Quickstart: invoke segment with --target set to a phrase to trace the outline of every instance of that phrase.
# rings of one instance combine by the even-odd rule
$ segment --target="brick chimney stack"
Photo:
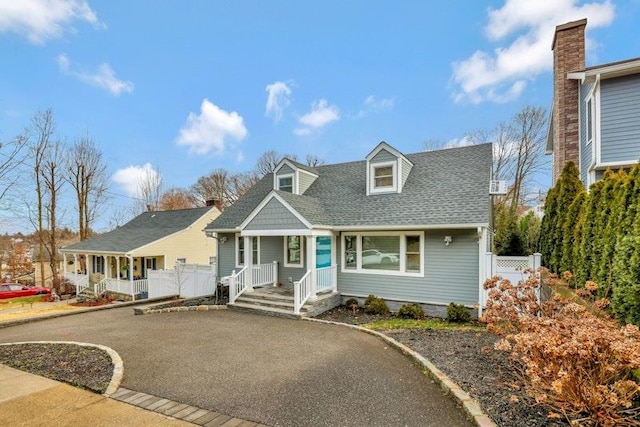
[[[587,19],[582,20],[566,23],[556,27],[552,48],[554,60],[554,86],[552,123],[553,127],[553,183],[558,180],[566,162],[573,161],[579,168],[579,84],[577,80],[567,80],[567,72],[583,70],[585,66],[585,30]]]

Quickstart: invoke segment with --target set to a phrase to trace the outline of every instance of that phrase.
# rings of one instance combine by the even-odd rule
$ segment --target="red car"
[[[41,287],[31,287],[24,285],[12,283],[2,283],[0,286],[0,299],[5,299],[10,298],[30,296],[44,294],[50,294],[51,290],[47,288]]]

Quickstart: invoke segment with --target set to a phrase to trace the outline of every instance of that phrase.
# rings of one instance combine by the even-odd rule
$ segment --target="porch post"
[[[332,235],[331,240],[331,264],[332,286],[332,292],[335,293],[337,292],[337,249],[338,251],[337,238],[339,238],[335,235]]]
[[[278,263],[277,261],[273,261],[273,270],[274,274],[273,275],[274,279],[273,286],[276,288],[279,280],[278,275]]]
[[[131,293],[132,301],[136,300],[135,299],[133,281],[133,266],[134,268],[133,261],[133,257],[131,256],[127,256],[127,258],[129,262],[129,281]]]
[[[120,289],[120,256],[117,256],[115,257],[116,261],[116,280],[117,290],[119,293]]]
[[[246,291],[249,292],[253,291],[253,237],[245,236],[244,239],[244,266],[248,267],[245,276]]]
[[[316,257],[316,236],[307,236],[307,268],[310,272],[311,294],[309,300],[312,301],[317,299],[317,280]]]
[[[90,268],[89,259],[89,254],[85,254],[85,271],[87,275],[87,280],[89,277]]]

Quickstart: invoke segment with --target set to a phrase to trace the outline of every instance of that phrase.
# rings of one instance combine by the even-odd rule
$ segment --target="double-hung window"
[[[293,175],[287,175],[285,176],[280,176],[278,179],[278,189],[286,192],[293,193]]]
[[[393,161],[393,162],[370,164],[369,168],[369,187],[370,193],[383,193],[396,192],[398,187],[397,162]]]
[[[285,267],[303,267],[303,255],[302,236],[285,236]]]
[[[237,235],[236,242],[236,263],[237,267],[245,265],[246,252],[245,247],[245,240],[243,236]],[[255,265],[260,263],[259,256],[259,237],[255,236],[252,239],[252,263]]]
[[[364,233],[343,234],[342,247],[342,272],[358,272],[376,274],[422,276],[424,273],[424,233],[420,232],[362,232]]]

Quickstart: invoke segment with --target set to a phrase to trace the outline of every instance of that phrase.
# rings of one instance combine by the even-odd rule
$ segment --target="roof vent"
[[[491,180],[490,183],[489,193],[492,195],[506,195],[507,193],[507,182],[505,181]]]

